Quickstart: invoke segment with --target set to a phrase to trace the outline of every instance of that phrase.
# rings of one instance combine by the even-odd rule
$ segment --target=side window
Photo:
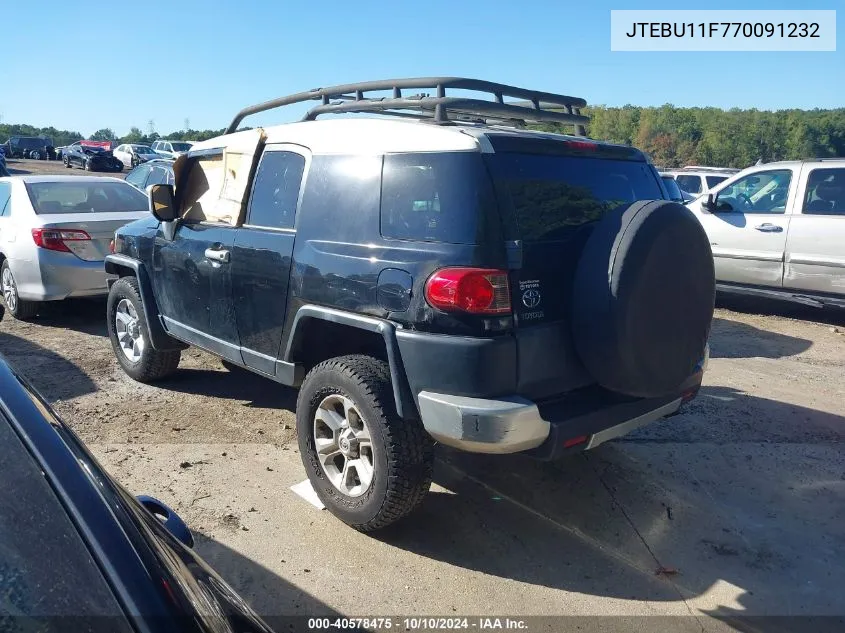
[[[257,170],[249,207],[248,224],[263,227],[293,229],[296,210],[305,164],[305,158],[299,154],[283,151],[269,151],[264,154]]]
[[[775,170],[754,173],[741,178],[718,193],[717,200],[717,211],[757,214],[767,213],[780,214],[784,213],[792,174],[791,170]]]
[[[803,209],[803,214],[832,215],[845,215],[845,168],[826,168],[824,169],[814,169],[810,172],[807,183]],[[0,203],[3,198],[0,194]]]
[[[700,176],[687,174],[685,175],[677,175],[675,178],[680,188],[688,193],[695,194],[701,193],[702,189]]]
[[[10,210],[10,204],[11,186],[9,182],[0,182],[0,217],[8,217]]]
[[[187,177],[179,188],[183,190],[179,195],[180,199],[180,215],[187,221],[204,221],[234,224],[238,218],[222,217],[216,217],[215,210],[221,191],[224,177],[223,164],[223,153],[219,154],[203,156],[192,159],[187,167]]]
[[[164,146],[165,151],[172,152],[173,150],[171,143],[165,143]]]
[[[140,189],[143,189],[145,182],[150,171],[151,167],[147,165],[141,165],[130,172],[125,179],[127,182]]]
[[[708,189],[710,189],[714,187],[718,184],[726,180],[728,178],[725,176],[706,176],[706,181]]]

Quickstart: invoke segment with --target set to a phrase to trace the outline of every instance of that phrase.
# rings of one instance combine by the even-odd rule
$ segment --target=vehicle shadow
[[[38,390],[52,401],[72,398],[97,391],[97,386],[85,372],[72,362],[53,351],[24,338],[4,331],[0,331],[0,351],[20,373],[28,379]]]
[[[845,310],[833,308],[821,308],[785,301],[778,301],[771,299],[745,296],[726,293],[717,293],[716,306],[734,311],[755,314],[777,316],[808,321],[835,326],[845,326]]]
[[[19,175],[25,175],[33,173],[29,170],[20,168],[20,164],[17,160],[11,159],[7,159],[7,169],[12,176]]]
[[[578,593],[636,601],[671,602],[686,600],[692,609],[720,618],[772,615],[845,615],[845,570],[839,563],[845,556],[845,498],[841,451],[845,437],[845,417],[751,396],[729,388],[704,388],[694,407],[630,436],[561,462],[545,463],[518,457],[472,455],[443,449],[434,474],[437,486],[412,518],[377,536],[390,545],[467,569],[520,582]]]
[[[295,411],[297,391],[256,374],[248,370],[235,367],[224,371],[181,367],[179,371],[159,384],[168,390],[197,395],[214,395],[215,397],[241,401],[246,400],[252,401],[250,406],[254,407]]]
[[[315,597],[259,564],[208,536],[200,532],[194,532],[195,542],[194,549],[221,577],[237,591],[258,614],[262,616],[275,631],[298,630],[308,630],[306,617],[336,617],[340,614]]]
[[[42,306],[34,323],[40,325],[64,328],[95,336],[108,337],[106,318],[106,298],[101,298],[91,299],[69,299],[57,302],[47,302]]]
[[[711,358],[737,358],[758,357],[774,359],[783,357],[794,356],[806,351],[812,346],[812,342],[806,339],[761,329],[749,324],[738,321],[714,317],[709,341]]]

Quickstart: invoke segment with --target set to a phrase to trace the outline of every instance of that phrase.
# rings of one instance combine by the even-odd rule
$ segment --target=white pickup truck
[[[714,187],[708,195],[700,197],[687,205],[701,222],[709,237],[715,263],[717,289],[791,300],[812,305],[845,307],[845,158],[816,160],[775,162],[748,168]]]

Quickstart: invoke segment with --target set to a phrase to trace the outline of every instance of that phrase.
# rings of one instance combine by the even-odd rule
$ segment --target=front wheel
[[[433,465],[433,443],[419,421],[402,419],[396,413],[387,362],[369,356],[351,355],[331,359],[317,365],[307,375],[300,390],[296,407],[298,441],[303,463],[311,484],[324,505],[338,518],[358,530],[368,532],[384,528],[409,514],[420,505],[431,484]]]
[[[91,171],[91,166],[89,161],[85,159],[83,167],[85,171]]]
[[[0,287],[6,307],[10,314],[15,318],[19,320],[29,320],[33,318],[37,315],[39,307],[39,303],[20,299],[18,293],[17,285],[11,270],[8,260],[4,260],[0,269]]]
[[[143,383],[152,382],[163,378],[176,371],[181,357],[180,350],[170,351],[156,350],[150,343],[150,337],[136,277],[126,276],[116,281],[109,292],[107,307],[107,316],[108,330],[115,356],[125,373],[135,380]]]
[[[64,156],[63,159],[64,166],[67,168],[72,168],[72,166],[67,156]]]

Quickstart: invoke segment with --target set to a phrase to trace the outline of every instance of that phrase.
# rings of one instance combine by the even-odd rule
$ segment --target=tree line
[[[771,111],[706,108],[680,108],[670,105],[648,108],[628,105],[623,107],[592,107],[584,110],[590,117],[588,136],[634,146],[648,153],[657,166],[676,167],[691,164],[744,168],[757,162],[845,156],[845,108],[826,110],[789,110]]]
[[[674,167],[693,164],[743,168],[760,161],[766,162],[780,160],[845,156],[845,108],[826,110],[788,110],[772,111],[707,108],[681,108],[670,105],[647,107],[627,105],[623,107],[595,106],[583,110],[590,118],[587,132],[590,137],[635,146],[647,152],[660,167]],[[200,141],[220,135],[224,130],[178,130],[166,135],[151,131],[145,134],[139,127],[132,127],[127,135],[119,137],[109,127],[98,130],[88,139],[148,144],[159,138]],[[13,135],[46,136],[52,138],[55,146],[63,146],[84,138],[79,132],[21,125],[0,124],[0,142]],[[542,125],[545,130],[558,129],[553,125]]]

